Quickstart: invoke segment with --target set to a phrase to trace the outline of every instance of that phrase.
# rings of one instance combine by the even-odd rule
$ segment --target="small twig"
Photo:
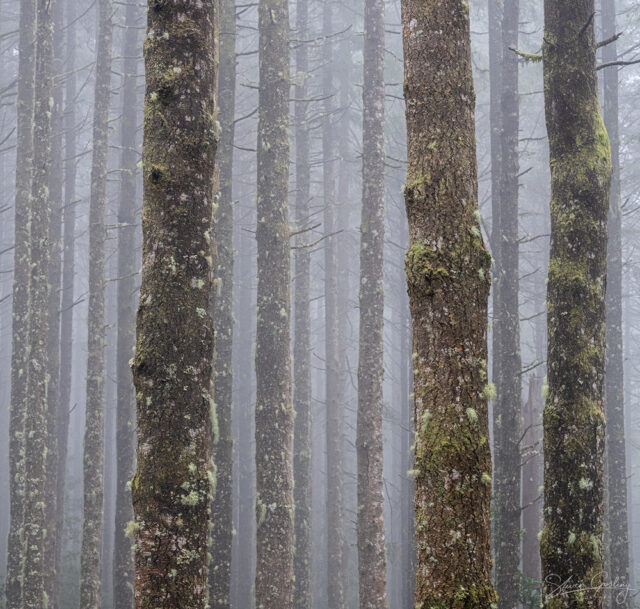
[[[600,70],[608,67],[617,66],[625,66],[632,65],[640,63],[640,60],[636,60],[632,61],[616,61],[608,62],[600,65],[595,69]]]
[[[598,49],[608,45],[616,41],[622,36],[623,32],[621,32],[614,35],[609,38],[598,43],[597,42],[596,48]]]

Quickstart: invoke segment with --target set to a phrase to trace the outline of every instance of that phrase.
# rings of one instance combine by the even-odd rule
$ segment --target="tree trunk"
[[[104,274],[106,185],[107,179],[109,103],[110,97],[112,41],[111,0],[100,0],[97,39],[97,53],[93,132],[93,149],[89,222],[89,290],[88,313],[88,350],[86,392],[86,415],[84,445],[84,509],[82,539],[80,597],[80,606],[84,609],[99,609],[101,601],[101,571],[103,516],[104,381],[105,369],[104,345],[105,323],[105,289]]]
[[[67,61],[65,65],[64,151],[65,157],[64,172],[63,243],[62,298],[60,329],[60,379],[59,418],[57,426],[58,440],[58,462],[56,502],[57,508],[57,521],[56,526],[59,539],[56,548],[54,568],[58,579],[56,597],[60,598],[64,585],[61,580],[62,566],[62,535],[64,531],[66,471],[68,448],[69,414],[72,407],[71,400],[74,308],[75,247],[76,145],[75,106],[76,102],[76,84],[75,61],[76,42],[75,27],[75,2],[67,2],[65,7],[66,19],[66,53]]]
[[[607,221],[611,167],[609,140],[601,117],[597,94],[593,17],[594,0],[577,3],[572,0],[545,0],[545,34],[543,47],[546,121],[550,147],[551,185],[551,247],[547,289],[548,325],[548,395],[544,412],[544,459],[545,463],[544,526],[541,542],[542,573],[546,605],[549,609],[572,608],[599,609],[602,605],[602,589],[592,583],[602,576],[602,523],[604,434],[603,395],[605,347],[605,308]],[[566,594],[557,590],[557,583],[570,580],[575,593]]]
[[[323,90],[326,97],[323,106],[324,114],[322,130],[324,233],[328,240],[324,250],[325,351],[325,385],[326,431],[327,495],[327,600],[329,609],[343,609],[345,604],[345,594],[343,578],[344,549],[344,435],[343,388],[341,382],[339,335],[338,323],[339,319],[338,304],[339,292],[338,281],[336,197],[336,183],[335,166],[336,154],[334,122],[333,83],[334,66],[333,61],[333,5],[326,2],[323,7],[323,29],[325,40],[323,47]]]
[[[219,190],[216,226],[217,230],[218,264],[216,272],[214,319],[216,341],[215,374],[214,382],[218,421],[218,432],[217,443],[214,448],[214,460],[217,470],[216,496],[212,506],[212,528],[210,580],[212,609],[229,609],[231,600],[231,571],[233,523],[232,517],[233,449],[232,421],[233,385],[233,282],[234,272],[233,225],[233,172],[236,64],[236,12],[234,0],[222,0],[220,12],[220,64],[218,88],[219,121],[222,126],[218,154]]]
[[[609,575],[611,582],[619,586],[629,585],[629,550],[627,504],[627,475],[625,445],[625,432],[622,315],[622,221],[620,181],[619,91],[618,66],[604,69],[604,105],[603,112],[604,122],[611,142],[612,176],[608,222],[609,234],[607,254],[605,405],[606,431],[607,503],[605,509],[609,539],[607,546]],[[616,34],[616,0],[602,1],[602,35],[605,40]],[[602,61],[606,63],[618,60],[616,41],[602,48]],[[611,590],[607,596],[608,604],[612,607],[621,605],[621,597],[616,598],[616,590]],[[628,595],[625,599],[626,606],[630,601]]]
[[[502,147],[501,152],[500,205],[500,230],[494,243],[494,250],[500,249],[500,270],[498,306],[495,316],[500,325],[498,343],[499,359],[494,361],[494,370],[497,374],[497,396],[494,403],[495,501],[495,578],[499,609],[516,609],[519,601],[520,573],[520,506],[521,478],[520,453],[522,393],[519,314],[519,270],[518,203],[519,173],[518,146],[519,127],[518,56],[509,50],[502,59],[501,90]],[[518,48],[519,0],[505,0],[502,23],[502,49]]]
[[[208,595],[207,566],[210,509],[214,479],[211,460],[212,435],[217,421],[211,388],[214,332],[210,315],[215,246],[212,234],[216,141],[215,124],[215,1],[179,0],[173,3],[154,0],[149,5],[147,38],[145,47],[146,85],[143,157],[144,194],[143,207],[143,271],[137,322],[137,347],[133,367],[137,404],[137,471],[132,484],[136,542],[134,602],[136,609],[150,609],[154,607],[205,609]]]
[[[51,114],[53,35],[52,0],[37,0],[36,37],[37,42],[34,105],[32,206],[30,224],[30,274],[28,328],[27,402],[28,406],[24,429],[25,475],[23,524],[24,530],[24,560],[22,576],[22,608],[27,609],[46,609],[46,600],[44,571],[47,566],[45,562],[45,542],[47,531],[47,520],[45,511],[47,464],[46,454],[48,407],[48,347],[49,287],[48,276],[50,251],[48,238],[51,215],[49,184],[51,160]]]
[[[113,566],[113,596],[115,609],[131,609],[133,602],[133,555],[131,538],[126,535],[127,524],[134,519],[129,484],[135,468],[135,455],[134,451],[136,418],[135,407],[135,393],[130,375],[129,362],[135,347],[135,320],[136,272],[139,267],[136,254],[136,227],[138,210],[137,169],[138,147],[137,131],[139,116],[138,112],[137,77],[139,66],[139,27],[140,9],[132,2],[126,6],[125,23],[127,27],[123,40],[124,71],[122,91],[121,158],[121,176],[118,215],[118,256],[116,373],[117,378],[116,449],[116,485],[115,530]]]
[[[293,603],[293,484],[291,451],[293,418],[291,401],[289,324],[290,302],[290,251],[288,217],[289,140],[289,33],[288,0],[259,0],[259,59],[260,63],[258,124],[257,221],[257,264],[258,268],[256,362],[257,398],[256,402],[257,562],[255,591],[256,605],[262,609],[288,609]]]
[[[33,130],[34,108],[36,0],[20,0],[18,85],[17,104],[17,139],[15,211],[14,234],[15,238],[12,314],[11,394],[9,441],[10,469],[10,508],[11,518],[8,545],[7,575],[5,584],[7,609],[18,609],[22,602],[22,589],[21,576],[23,553],[24,447],[24,433],[27,381],[27,349],[30,261],[29,247],[30,229],[30,214],[33,166]]]
[[[403,20],[409,163],[405,193],[411,245],[405,262],[414,329],[414,369],[416,437],[415,454],[417,566],[416,605],[427,608],[488,607],[497,600],[491,583],[490,518],[491,461],[489,452],[487,400],[486,396],[487,318],[490,260],[481,236],[478,217],[474,119],[475,96],[471,68],[468,2],[427,3],[403,0]]]
[[[311,541],[310,537],[311,513],[311,333],[310,306],[310,252],[306,245],[309,240],[308,233],[301,233],[296,240],[294,286],[295,315],[294,326],[294,388],[293,399],[295,416],[294,439],[294,490],[295,520],[294,525],[295,541],[294,564],[294,609],[311,609]],[[310,139],[308,122],[308,104],[306,100],[309,94],[307,83],[309,66],[307,44],[297,45],[295,56],[296,76],[295,105],[296,191],[295,198],[295,219],[298,232],[309,228],[310,175],[309,156]],[[306,40],[309,36],[309,0],[296,0],[296,23],[297,35],[300,40]]]
[[[387,607],[385,543],[383,516],[383,454],[382,437],[384,356],[383,333],[384,300],[383,267],[385,226],[384,173],[384,122],[385,112],[384,69],[384,0],[366,0],[364,20],[363,153],[363,184],[360,259],[360,283],[359,304],[360,314],[358,380],[358,406],[356,440],[358,479],[358,503],[357,526],[360,604],[361,609],[379,609]]]

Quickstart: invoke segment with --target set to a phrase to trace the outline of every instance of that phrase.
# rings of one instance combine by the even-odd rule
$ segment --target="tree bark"
[[[45,609],[47,605],[45,590],[45,543],[47,532],[47,521],[45,507],[47,466],[48,372],[49,286],[48,277],[50,252],[49,237],[51,210],[49,185],[51,162],[51,114],[53,35],[53,2],[49,0],[37,0],[36,31],[37,49],[36,56],[34,106],[32,206],[30,217],[30,276],[28,326],[27,402],[28,408],[24,427],[25,475],[23,524],[24,532],[24,561],[22,573],[22,608],[27,609]]]
[[[88,348],[86,391],[86,413],[83,466],[84,486],[84,507],[81,560],[80,605],[83,609],[99,609],[101,605],[101,569],[103,525],[104,405],[104,386],[105,364],[104,350],[105,320],[105,286],[104,277],[106,184],[107,180],[109,103],[110,99],[112,41],[111,0],[100,0],[98,7],[99,13],[93,129],[93,148],[89,221],[89,289],[88,312]]]
[[[261,609],[288,609],[293,602],[293,483],[291,450],[293,421],[290,380],[290,251],[288,217],[289,139],[289,31],[288,0],[259,0],[259,77],[257,203],[257,266],[258,270],[256,360],[257,397],[256,401],[257,561],[255,590],[257,606]]]
[[[310,252],[306,245],[309,239],[308,233],[301,233],[296,240],[294,291],[295,312],[294,327],[294,388],[293,399],[295,416],[294,431],[294,528],[295,540],[294,563],[294,609],[311,609],[311,541],[310,537],[311,513],[311,328],[310,309]],[[308,45],[298,44],[295,55],[296,77],[295,104],[296,193],[295,198],[295,217],[297,231],[309,230],[310,171],[309,160],[310,137],[308,122],[308,104],[306,100],[309,94],[307,83],[309,66]],[[309,35],[309,0],[296,0],[296,23],[297,35],[300,40],[306,40]]]
[[[9,447],[10,463],[10,510],[11,518],[8,545],[7,577],[5,586],[7,609],[18,609],[22,602],[22,590],[21,575],[23,556],[24,445],[24,434],[27,382],[27,350],[30,260],[29,245],[33,166],[33,126],[34,112],[36,0],[20,0],[17,112],[17,139],[14,237],[15,241],[12,312],[11,400],[10,411]]]
[[[233,450],[232,421],[233,387],[233,289],[234,267],[233,230],[233,172],[236,64],[236,12],[234,0],[221,0],[219,45],[220,61],[218,89],[219,121],[222,127],[218,154],[219,188],[216,226],[217,230],[218,263],[215,280],[214,317],[216,348],[214,379],[218,421],[218,431],[217,442],[214,448],[214,460],[217,470],[216,495],[212,505],[212,528],[210,580],[211,602],[212,609],[229,609],[231,601],[231,573],[233,522],[232,516]]]
[[[551,247],[547,289],[549,339],[548,344],[548,376],[549,390],[544,412],[544,527],[541,539],[542,574],[546,609],[583,608],[599,609],[602,605],[602,589],[592,583],[602,577],[602,521],[604,432],[603,399],[605,344],[605,307],[607,222],[611,168],[610,146],[598,104],[593,18],[594,0],[545,0],[545,34],[543,46],[546,121],[550,147],[551,185]],[[557,592],[557,583],[571,581],[573,593]]]
[[[507,50],[502,59],[501,88],[501,119],[502,123],[500,193],[500,230],[494,242],[494,250],[500,249],[500,274],[496,318],[499,322],[498,340],[499,358],[493,361],[497,379],[497,396],[494,403],[495,539],[495,578],[499,609],[516,609],[519,602],[520,574],[520,509],[521,477],[520,452],[522,395],[519,313],[519,263],[518,212],[519,166],[518,151],[519,119],[518,72],[518,56],[507,49],[518,48],[519,0],[505,0],[503,9],[502,30],[502,48]]]
[[[609,539],[607,546],[609,575],[611,582],[618,586],[629,585],[629,530],[627,510],[627,478],[625,437],[624,371],[622,316],[622,224],[620,168],[619,101],[619,87],[618,66],[605,68],[603,76],[604,86],[603,119],[611,142],[612,176],[608,222],[609,235],[607,257],[605,399],[606,436],[607,502],[605,509]],[[602,35],[605,40],[617,34],[616,25],[616,0],[602,1]],[[616,41],[603,47],[602,61],[606,63],[618,60]],[[606,601],[612,609],[631,602],[627,595],[623,604],[615,589],[607,593]]]
[[[145,49],[146,84],[143,156],[144,197],[143,202],[143,261],[141,293],[137,321],[137,345],[133,368],[138,413],[137,438],[137,471],[132,484],[136,540],[134,601],[136,609],[150,609],[156,607],[205,609],[208,595],[207,566],[210,509],[214,479],[211,458],[212,436],[217,421],[211,388],[214,332],[210,313],[215,246],[212,232],[216,143],[215,120],[215,1],[205,0],[200,2],[151,0]]]
[[[126,28],[123,44],[123,66],[121,142],[121,176],[118,211],[118,237],[117,334],[116,357],[117,392],[116,433],[116,482],[115,531],[113,565],[113,596],[115,609],[130,609],[133,604],[134,567],[132,541],[126,534],[127,524],[133,520],[133,510],[129,484],[135,468],[135,393],[130,374],[129,362],[135,348],[135,318],[136,272],[139,267],[136,254],[136,229],[138,209],[137,169],[138,147],[137,129],[139,120],[137,87],[140,11],[134,1],[126,6],[125,20]]]
[[[360,313],[358,383],[358,404],[356,440],[358,479],[358,504],[357,527],[360,603],[361,609],[379,609],[387,607],[385,541],[383,518],[383,442],[382,431],[384,360],[383,331],[384,303],[383,265],[385,228],[384,162],[385,158],[384,139],[385,98],[384,83],[384,0],[366,0],[364,20],[363,151],[363,181],[360,262],[360,282],[359,305]]]
[[[417,565],[416,606],[427,608],[490,607],[497,599],[491,582],[490,521],[491,460],[489,451],[487,400],[486,396],[487,318],[490,260],[480,233],[477,197],[477,178],[474,115],[475,96],[471,68],[468,3],[461,0],[433,3],[403,0],[403,23],[409,166],[405,192],[411,245],[405,262],[414,329],[414,368],[416,436],[415,455]]]

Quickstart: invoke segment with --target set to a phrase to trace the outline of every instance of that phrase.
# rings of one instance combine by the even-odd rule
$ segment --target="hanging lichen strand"
[[[135,518],[129,529],[136,539],[134,600],[136,609],[177,608],[204,609],[207,605],[207,557],[210,508],[215,477],[211,460],[212,434],[216,417],[212,392],[213,324],[210,315],[215,246],[212,233],[214,169],[217,140],[215,122],[215,57],[214,0],[153,0],[149,3],[147,36],[145,46],[146,83],[143,158],[143,259],[141,292],[137,323],[137,347],[133,367],[138,417],[137,472],[131,484]]]
[[[293,482],[291,453],[293,420],[290,379],[290,240],[288,220],[289,134],[289,21],[287,0],[259,0],[259,94],[257,160],[257,263],[258,275],[257,298],[256,373],[257,392],[256,403],[256,471],[257,559],[255,589],[255,603],[261,609],[287,609],[293,605]]]
[[[603,456],[604,442],[603,394],[605,343],[605,308],[607,221],[611,167],[609,140],[602,120],[597,94],[593,16],[594,0],[545,0],[545,29],[543,49],[546,117],[550,149],[551,185],[551,247],[547,291],[548,313],[548,395],[544,412],[544,458],[545,462],[544,527],[541,543],[541,556],[547,609],[582,608],[597,609],[602,606],[602,589],[593,583],[602,577],[602,547]],[[571,594],[558,594],[557,583],[571,581]]]
[[[475,98],[471,69],[468,3],[464,0],[433,2],[402,0],[405,61],[405,90],[408,136],[408,172],[405,192],[411,243],[405,264],[414,329],[414,355],[416,444],[415,451],[417,574],[415,602],[418,609],[488,609],[497,599],[491,583],[490,520],[491,464],[488,436],[487,392],[486,388],[487,328],[490,259],[479,230],[474,112]]]

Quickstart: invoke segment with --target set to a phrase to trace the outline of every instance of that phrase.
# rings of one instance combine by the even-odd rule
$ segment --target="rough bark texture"
[[[132,528],[136,536],[134,601],[136,609],[151,609],[156,607],[204,609],[208,603],[207,564],[210,509],[214,479],[211,457],[212,433],[217,420],[211,387],[214,333],[210,312],[215,249],[212,233],[216,142],[215,121],[215,1],[204,0],[200,2],[153,0],[149,4],[147,37],[145,45],[146,84],[143,155],[144,198],[143,203],[143,260],[141,293],[137,321],[137,347],[133,367],[137,404],[137,470],[131,487],[136,521]]]
[[[494,251],[500,249],[499,294],[495,315],[500,327],[493,345],[498,348],[499,358],[494,360],[494,376],[497,381],[497,394],[494,404],[494,493],[495,514],[494,525],[495,580],[499,609],[516,609],[519,601],[520,527],[520,501],[521,479],[520,455],[521,421],[521,395],[522,391],[518,294],[519,285],[518,197],[519,165],[518,158],[519,112],[518,83],[518,56],[513,52],[507,52],[502,59],[501,88],[501,117],[502,123],[500,193],[500,229],[494,241]],[[505,0],[503,8],[502,31],[502,48],[518,48],[519,0]]]
[[[336,190],[336,159],[335,106],[332,92],[334,87],[333,76],[335,67],[333,63],[333,4],[325,3],[323,7],[323,31],[324,35],[322,88],[327,96],[323,105],[324,113],[322,131],[324,233],[328,240],[324,250],[325,357],[326,458],[327,468],[327,600],[329,609],[343,609],[345,604],[345,593],[343,577],[344,553],[344,395],[340,365],[339,324],[338,300],[339,296],[338,280]]]
[[[50,249],[48,275],[49,286],[48,337],[47,342],[49,379],[48,386],[47,434],[45,498],[46,508],[47,532],[45,543],[45,562],[48,566],[45,575],[45,589],[50,609],[57,609],[57,566],[56,561],[57,547],[61,541],[61,529],[59,529],[57,476],[59,471],[59,450],[60,436],[58,429],[62,405],[60,401],[60,347],[61,267],[61,251],[63,196],[63,152],[64,108],[64,91],[60,77],[64,71],[64,5],[61,0],[57,0],[53,7],[53,63],[52,68],[56,81],[53,91],[51,154],[51,169],[49,183],[51,214],[51,222],[49,232],[49,245]]]
[[[548,395],[544,411],[544,527],[541,539],[542,574],[546,609],[581,608],[599,609],[602,605],[602,589],[593,583],[602,577],[602,521],[604,432],[603,397],[605,342],[605,308],[607,221],[611,167],[609,140],[601,117],[597,94],[593,19],[594,0],[545,0],[545,33],[543,47],[546,121],[550,147],[551,187],[551,246],[547,290],[548,330]],[[570,590],[558,589],[557,585],[569,581]]]
[[[487,321],[490,261],[479,230],[474,113],[475,96],[471,69],[468,3],[462,0],[425,3],[414,0],[404,0],[402,17],[405,58],[405,94],[407,105],[408,149],[409,167],[405,192],[411,245],[405,262],[414,329],[414,370],[416,438],[415,453],[417,565],[416,608],[458,609],[489,608],[497,599],[491,583],[490,529],[491,463],[488,438],[488,421],[486,393]]]
[[[74,20],[75,16],[75,2],[67,2],[65,7],[66,19],[66,61],[64,124],[64,150],[65,154],[64,173],[63,241],[62,298],[60,329],[60,376],[59,417],[57,426],[58,440],[58,459],[56,512],[58,536],[62,535],[64,522],[66,467],[68,447],[69,414],[72,407],[71,403],[72,361],[73,351],[74,283],[75,265],[74,260],[75,240],[76,146],[75,103],[76,91],[75,52],[76,40]],[[62,570],[62,542],[56,545],[54,570],[59,575]],[[59,576],[56,596],[60,597],[63,592],[61,579]]]
[[[295,542],[294,559],[294,609],[308,609],[311,605],[311,541],[310,536],[311,514],[311,332],[310,305],[310,251],[305,245],[309,239],[307,233],[301,233],[296,240],[296,249],[294,257],[294,300],[295,304],[293,365],[294,385],[293,400],[295,416],[293,455],[294,465]],[[295,139],[296,163],[295,219],[297,231],[303,231],[309,228],[310,171],[310,139],[308,121],[308,88],[307,84],[309,64],[307,44],[298,44],[295,53],[296,79],[295,102]],[[296,26],[298,39],[304,40],[308,39],[309,0],[296,0]]]
[[[383,439],[382,435],[384,356],[383,337],[384,295],[383,274],[385,201],[384,196],[384,33],[384,0],[365,0],[363,116],[363,185],[360,258],[360,282],[359,303],[360,315],[358,381],[358,404],[356,437],[358,484],[357,540],[358,549],[360,609],[380,609],[387,606],[385,544],[383,517]]]
[[[293,418],[291,406],[289,321],[290,307],[290,252],[288,214],[289,137],[289,21],[287,0],[259,0],[259,62],[260,66],[259,91],[257,202],[257,264],[258,270],[256,360],[257,397],[256,402],[257,563],[255,589],[256,605],[262,609],[286,609],[293,604],[293,484],[291,451]]]
[[[22,609],[46,609],[47,602],[44,584],[45,556],[45,541],[47,533],[47,520],[45,510],[45,484],[47,472],[46,447],[47,443],[48,391],[48,348],[49,285],[48,278],[50,249],[48,240],[51,215],[49,184],[51,153],[51,104],[52,84],[51,69],[53,50],[53,3],[49,0],[37,0],[37,42],[34,101],[33,162],[32,205],[30,219],[30,276],[28,321],[27,410],[24,429],[25,474],[23,523],[24,533],[24,561],[22,575]]]
[[[112,45],[111,0],[100,0],[97,39],[97,53],[93,129],[93,147],[89,220],[89,274],[87,371],[86,386],[86,413],[83,460],[84,502],[81,561],[80,604],[81,609],[98,609],[101,605],[101,567],[103,524],[104,402],[105,284],[104,280],[105,260],[105,218],[108,151],[108,127],[110,94]]]
[[[604,87],[603,119],[611,142],[612,174],[608,228],[606,315],[606,356],[605,395],[607,491],[606,517],[609,540],[607,544],[607,566],[610,579],[617,587],[629,584],[629,530],[627,510],[627,473],[625,447],[625,423],[622,316],[622,221],[620,179],[619,91],[618,66],[605,68],[603,75]],[[602,35],[605,40],[616,34],[616,0],[602,2]],[[617,45],[615,41],[603,48],[602,59],[605,63],[617,61]],[[610,607],[619,607],[630,602],[629,597],[624,600],[614,591],[607,595],[606,601]]]
[[[15,241],[12,312],[11,404],[10,409],[9,449],[10,461],[10,507],[11,519],[8,543],[7,577],[5,586],[7,609],[18,609],[22,600],[21,571],[23,558],[22,531],[24,489],[24,423],[26,404],[27,376],[27,349],[30,262],[29,257],[29,227],[32,181],[35,59],[35,44],[36,0],[20,0],[20,19],[17,112],[17,139],[14,237]]]
[[[216,216],[218,259],[214,288],[215,294],[214,323],[216,340],[215,375],[214,381],[218,420],[218,432],[214,449],[214,460],[217,470],[216,494],[212,507],[212,527],[210,578],[210,603],[213,609],[229,609],[231,596],[231,559],[233,527],[232,508],[233,438],[232,432],[233,368],[233,277],[234,273],[233,226],[233,192],[232,188],[233,168],[236,71],[235,41],[236,33],[236,12],[234,0],[221,0],[220,5],[219,43],[220,63],[218,86],[219,122],[221,126],[220,142],[218,152],[219,189]]]
[[[127,5],[125,17],[126,29],[123,43],[124,69],[122,93],[122,120],[120,137],[122,150],[120,160],[121,178],[118,211],[117,310],[117,335],[116,358],[117,393],[116,434],[116,478],[115,531],[113,565],[113,596],[115,609],[130,609],[133,604],[133,551],[131,538],[126,535],[127,524],[133,520],[133,511],[129,484],[135,467],[135,393],[130,374],[129,363],[135,349],[135,320],[136,274],[139,265],[136,255],[136,227],[138,210],[137,197],[137,169],[138,149],[137,130],[139,117],[137,88],[140,10],[134,1]]]

